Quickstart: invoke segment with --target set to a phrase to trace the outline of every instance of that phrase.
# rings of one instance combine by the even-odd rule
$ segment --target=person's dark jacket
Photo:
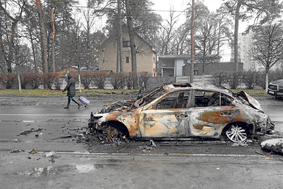
[[[67,81],[68,79],[67,83],[68,82],[66,87],[65,88],[62,92],[65,92],[67,89],[67,96],[70,97],[74,97],[75,95],[75,81],[73,77],[72,79],[72,75],[68,73],[67,76]]]

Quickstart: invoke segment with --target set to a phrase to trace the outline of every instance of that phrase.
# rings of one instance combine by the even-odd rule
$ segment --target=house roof
[[[146,44],[150,47],[153,53],[157,54],[157,51],[146,41],[136,33],[133,33],[139,38]],[[104,41],[102,43],[97,49],[97,50],[102,48],[106,42],[114,38],[114,36],[111,36]],[[125,33],[130,34],[127,32],[122,32]]]
[[[161,55],[157,57],[160,59],[188,59],[192,56],[188,54],[179,54],[177,55]],[[222,57],[218,55],[219,56],[211,55],[211,57],[220,58]],[[202,56],[196,55],[194,56],[196,57],[200,57]]]

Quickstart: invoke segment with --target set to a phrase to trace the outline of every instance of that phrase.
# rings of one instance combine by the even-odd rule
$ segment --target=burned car
[[[133,138],[143,138],[174,139],[192,137],[215,138],[219,138],[223,136],[233,142],[241,142],[245,141],[249,138],[274,132],[274,125],[269,118],[263,111],[259,103],[253,98],[244,92],[234,93],[226,89],[212,87],[191,85],[193,84],[175,84],[163,85],[155,89],[150,93],[144,96],[140,96],[137,100],[116,102],[105,105],[103,109],[97,113],[91,113],[88,126],[91,133],[102,132],[111,137],[119,137],[121,136]]]
[[[269,83],[267,92],[268,94],[276,97],[277,98],[283,98],[283,79],[281,79],[279,80],[273,81]]]

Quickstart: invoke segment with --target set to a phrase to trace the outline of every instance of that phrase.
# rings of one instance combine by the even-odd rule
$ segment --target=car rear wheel
[[[234,124],[230,126],[225,132],[226,136],[230,141],[235,142],[243,142],[247,140],[248,136],[248,132],[246,128],[238,124]]]

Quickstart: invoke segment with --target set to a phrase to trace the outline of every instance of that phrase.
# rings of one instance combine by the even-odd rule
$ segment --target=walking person
[[[63,108],[65,109],[69,109],[70,102],[71,100],[77,104],[78,105],[78,109],[80,108],[80,104],[74,100],[75,94],[75,81],[71,74],[69,73],[65,75],[65,76],[67,80],[67,85],[63,91],[61,92],[65,92],[67,89],[68,102],[66,107]]]

